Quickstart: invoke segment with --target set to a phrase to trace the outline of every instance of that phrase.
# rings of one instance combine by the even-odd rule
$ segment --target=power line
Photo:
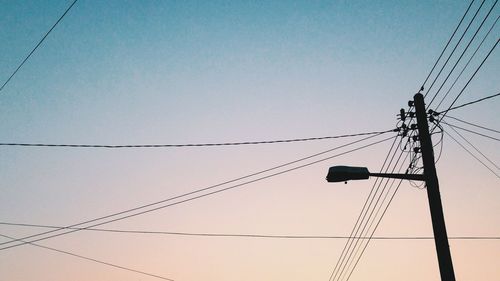
[[[76,3],[79,0],[74,0],[61,16],[59,18],[46,33],[37,44],[31,51],[24,59],[15,70],[3,84],[0,88],[0,93],[4,88],[16,74],[31,56],[36,50],[43,42],[46,38],[52,31],[60,22],[66,15],[69,11]]]
[[[449,39],[438,58],[435,62],[431,70],[428,74],[425,80],[422,84],[421,88],[423,91],[425,84],[428,80],[438,63],[445,51],[449,45],[452,39],[455,35],[460,26],[475,0],[472,0],[469,5],[466,11],[462,17],[459,23],[456,27]]]
[[[437,91],[429,103],[428,106],[430,106],[441,90],[446,83],[449,78],[464,55],[474,40],[493,10],[496,5],[498,0],[492,5],[492,6],[473,35],[457,60]]]
[[[268,234],[242,233],[226,233],[186,232],[158,231],[136,230],[115,229],[93,228],[78,228],[76,227],[68,229],[76,229],[97,232],[103,232],[125,234],[141,234],[160,235],[183,236],[208,237],[215,237],[250,238],[282,239],[348,239],[352,236],[332,235],[292,235],[288,234],[284,235]],[[431,240],[435,237],[429,236],[374,236],[370,238],[369,236],[364,236],[360,237],[354,237],[360,239],[385,240]],[[500,236],[453,236],[448,239],[461,240],[500,240]],[[58,229],[62,227],[60,226],[18,223],[0,222],[0,225],[17,226],[25,227],[46,228]]]
[[[363,248],[363,249],[352,269],[348,276],[347,281],[349,280],[351,276],[358,264],[360,260],[368,245],[369,241],[373,239],[373,235],[375,231],[378,227],[380,223],[388,208],[396,194],[399,189],[400,186],[403,181],[404,180],[400,180],[394,192],[391,197],[382,214],[382,215],[378,221],[368,241]]]
[[[387,189],[388,185],[390,181],[389,179],[384,179],[380,181],[378,188],[377,186],[377,191],[379,190],[385,180],[385,183],[374,204],[362,229],[361,228],[360,236],[364,236],[365,230],[367,234],[371,225],[369,226],[370,221],[376,220],[376,216],[377,215],[373,216],[375,210],[378,204],[384,204],[380,200],[385,192],[385,191],[389,192],[392,185]],[[360,239],[355,239],[355,244],[339,274],[337,280],[341,280],[344,272],[348,272],[349,268],[350,267],[363,243]],[[390,173],[394,173],[404,151],[402,151],[399,156],[394,165]],[[375,195],[372,199],[372,203],[375,199]],[[406,160],[406,157],[403,161],[403,164]],[[407,158],[409,154],[406,154]],[[391,163],[389,163],[389,167]]]
[[[350,235],[352,237],[346,243],[331,275],[330,276],[329,280],[334,280],[341,277],[342,273],[345,269],[345,267],[348,263],[353,251],[355,250],[358,243],[358,241],[354,242],[355,238],[353,237],[361,236],[370,218],[365,222],[366,215],[367,215],[378,192],[383,181],[377,178],[372,187],[370,193],[367,198]],[[398,150],[396,149],[392,151],[393,146],[389,151],[382,165],[381,171],[388,172],[391,165]],[[392,157],[389,162],[387,161],[392,152]],[[404,153],[404,149],[400,154],[400,158],[403,153]],[[401,138],[400,143],[401,143],[402,139]]]
[[[457,76],[452,84],[439,103],[435,108],[439,108],[446,98],[457,82],[469,65],[477,53],[484,43],[486,39],[496,25],[500,17],[500,16],[498,16],[488,31],[485,35],[482,40],[478,45],[473,53],[467,62],[462,69],[458,76]]]
[[[317,153],[292,161],[276,166],[253,173],[217,184],[213,185],[176,196],[137,207],[120,212],[85,221],[80,223],[68,226],[69,227],[74,227],[110,218],[116,216],[151,207],[164,203],[209,190],[225,185],[236,182],[285,167],[322,155],[334,151],[372,138],[376,136],[369,136],[356,141],[351,142],[340,146]],[[48,231],[46,232],[37,234],[25,237],[22,239],[28,239],[55,232],[56,231]],[[0,243],[1,246],[8,243]],[[384,133],[378,134],[380,135]],[[63,228],[59,230],[63,230]]]
[[[339,266],[345,257],[346,252],[352,243],[352,237],[356,236],[358,227],[361,223],[360,220],[368,205],[367,205],[375,189],[376,183],[380,179],[376,178],[375,182],[371,189],[369,194],[366,199],[364,203],[361,211],[357,218],[353,228],[350,232],[348,241],[346,242],[338,259],[331,274],[330,273],[329,281],[333,278]],[[381,169],[382,171],[385,166],[391,153],[394,148],[398,138],[395,138],[393,143],[386,156]],[[400,144],[401,142],[403,140],[400,140]]]
[[[369,243],[373,238],[373,236],[380,223],[385,215],[388,208],[392,202],[401,185],[403,181],[404,180],[400,180],[392,195],[384,209],[381,216],[380,217],[372,231],[369,238],[364,246],[353,267],[348,276],[346,281],[348,281],[358,264],[367,247]],[[377,216],[379,212],[381,207],[385,201],[387,197],[387,196],[390,192],[390,187],[384,198],[381,205],[379,205],[379,209],[377,211]],[[399,169],[400,172],[402,168],[406,159],[405,159]],[[391,187],[391,189],[393,185],[396,180],[392,180]],[[413,162],[413,159],[409,161],[411,166]],[[408,172],[410,167],[407,170],[407,174]],[[417,156],[415,154],[414,158]],[[389,179],[386,180],[389,181]]]
[[[301,142],[344,138],[379,134],[383,131],[377,131],[375,132],[368,132],[352,134],[348,134],[333,136],[314,137],[289,139],[256,141],[234,142],[212,143],[201,143],[179,144],[142,144],[132,145],[133,144],[120,145],[87,144],[58,144],[36,143],[0,143],[0,146],[13,146],[36,147],[56,147],[60,148],[64,147],[69,148],[104,148],[109,149],[132,148],[171,148],[194,147],[228,146],[252,145],[284,143]]]
[[[94,227],[121,220],[169,207],[212,195],[225,191],[233,189],[253,183],[276,176],[313,165],[337,157],[381,143],[393,138],[395,137],[390,137],[374,142],[331,156],[284,170],[268,175],[220,189],[185,199],[176,202],[131,214],[95,224],[85,227],[87,228]],[[104,219],[138,210],[155,205],[156,205],[177,199],[216,187],[225,184],[225,183],[213,186],[170,198],[157,202],[117,213],[103,217],[80,223],[69,226],[68,227],[74,227]],[[36,242],[47,239],[75,232],[80,230],[69,230],[69,231],[31,240],[31,242]],[[67,227],[45,232],[21,238],[24,239],[22,240],[40,236],[62,230],[67,229]],[[20,246],[26,244],[22,241],[21,243],[0,248],[1,251],[9,248]],[[341,146],[343,147],[356,143],[352,142],[352,143]],[[331,150],[339,149],[341,147],[337,147]],[[375,137],[371,136],[364,139]],[[5,243],[1,243],[0,245],[7,244]]]
[[[454,127],[450,126],[451,129],[460,137],[464,140],[482,156],[490,163],[494,166],[499,170],[500,170],[500,167],[497,165],[484,154],[474,145],[466,138],[456,130],[455,129]]]
[[[495,49],[500,39],[497,39],[496,43],[495,44],[490,50],[479,66],[476,69],[472,75],[459,93],[450,105],[447,110],[443,111],[438,122],[439,123],[446,115],[448,111],[452,110],[453,106],[461,95],[462,95],[464,91],[468,86],[472,80],[484,64],[491,54]],[[434,126],[431,132],[436,128]]]
[[[25,242],[33,246],[56,252],[67,255],[82,259],[93,262],[112,267],[136,273],[147,276],[170,281],[175,281],[172,279],[138,270],[127,267],[122,266],[103,261],[77,254],[71,252],[50,247],[30,242]],[[0,234],[2,237],[17,241],[18,239],[2,234]]]
[[[476,17],[485,2],[485,0],[483,0],[472,18],[453,49],[443,65],[431,84],[431,85],[427,90],[426,94],[423,96],[426,97],[432,88],[435,83],[447,64],[459,45]]]
[[[442,121],[440,122],[443,123],[451,127],[460,129],[468,132],[473,133],[477,135],[485,137],[493,140],[500,141],[500,138],[493,137],[488,135],[473,131],[474,130],[467,129],[462,127],[447,123],[448,122]]]
[[[446,131],[444,131],[445,133],[446,134],[451,138],[461,147],[474,158],[479,162],[486,168],[496,176],[496,177],[500,179],[500,175],[499,175],[494,171],[480,159],[470,151],[462,144],[459,141]]]
[[[445,114],[450,111],[470,105],[486,100],[492,98],[499,96],[500,96],[500,93],[499,93],[489,96],[473,101],[457,106],[453,107],[451,107],[445,111],[437,112],[439,114]]]
[[[449,115],[447,115],[446,118],[450,118],[463,123],[479,128],[493,132],[498,133],[500,133],[500,131],[498,130],[493,129],[489,128],[466,121],[463,120]]]

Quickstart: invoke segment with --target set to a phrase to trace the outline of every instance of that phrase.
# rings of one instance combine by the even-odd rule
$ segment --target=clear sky
[[[424,1],[109,1],[79,0],[0,94],[0,142],[110,144],[197,143],[266,140],[340,135],[393,129],[397,123],[396,116],[418,90],[470,2],[450,0]],[[243,176],[350,142],[356,138],[310,142],[236,147],[115,149],[0,147],[0,222],[9,222],[63,226],[110,214]],[[374,171],[380,169],[392,142],[388,142],[229,191],[103,226],[115,229],[217,233],[348,236],[375,180],[330,185],[324,180],[328,167],[335,165],[367,166]],[[342,239],[268,239],[221,237],[186,237],[165,235],[109,233],[84,231],[38,242],[43,245],[181,281],[312,280],[327,281],[346,241]],[[500,180],[445,135],[437,168],[449,236],[500,236]],[[0,251],[0,280],[32,281],[93,280],[159,280],[31,246],[26,245]],[[72,2],[64,0],[15,1],[0,0],[0,80],[2,84]],[[440,280],[433,240],[372,240],[349,280]],[[426,191],[404,182],[374,235],[378,236],[433,236]],[[450,240],[457,280],[499,280],[500,240]],[[498,93],[500,62],[498,51],[493,52],[456,104],[460,104]],[[500,97],[455,110],[449,115],[500,130]],[[496,26],[441,109],[446,109],[497,39],[500,28]],[[499,142],[464,132],[465,136],[495,163],[500,164]],[[44,229],[0,225],[0,234],[19,237],[40,232]],[[500,13],[496,6],[471,47],[472,51]],[[477,17],[482,20],[495,1],[487,0]],[[481,21],[476,20],[470,30],[475,30]],[[475,11],[481,2],[477,0],[471,9]],[[500,169],[486,162],[499,175]],[[471,32],[463,40],[471,40]]]

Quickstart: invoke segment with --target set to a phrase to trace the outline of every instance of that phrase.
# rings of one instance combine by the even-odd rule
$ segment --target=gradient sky
[[[0,94],[0,142],[81,143],[119,144],[224,142],[324,136],[394,129],[397,114],[420,87],[470,1],[104,1],[80,0]],[[353,141],[348,139],[301,143],[231,147],[116,150],[0,147],[0,221],[56,225],[67,225],[145,204],[242,176]],[[388,142],[251,185],[105,226],[110,228],[166,231],[344,236],[349,234],[375,180],[329,185],[324,179],[329,166],[345,164],[379,170],[390,147]],[[291,240],[166,236],[81,232],[40,242],[45,245],[181,281],[327,280],[344,246],[345,239]],[[437,167],[449,236],[500,236],[500,180],[445,135],[442,154]],[[101,280],[159,280],[26,245],[0,252],[0,280],[24,281]],[[6,79],[69,5],[70,1],[0,1],[0,83]],[[433,241],[372,240],[350,280],[440,280]],[[404,182],[378,229],[377,236],[432,236],[426,191]],[[499,280],[500,240],[450,241],[457,280]],[[494,52],[456,104],[498,93],[500,57]],[[500,99],[496,98],[457,110],[450,115],[497,129],[500,125]],[[464,133],[492,161],[500,163],[499,142]],[[0,234],[21,237],[41,230],[24,227],[0,226]],[[482,59],[500,34],[498,25],[477,55]],[[489,28],[500,12],[497,6],[485,25]],[[449,105],[456,89],[443,105]],[[490,7],[494,1],[487,0],[485,6]]]

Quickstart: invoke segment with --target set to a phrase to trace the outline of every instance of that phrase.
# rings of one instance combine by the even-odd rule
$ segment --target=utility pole
[[[436,171],[434,155],[432,141],[430,136],[423,94],[417,93],[414,97],[414,104],[416,112],[417,124],[424,168],[424,174],[427,190],[435,243],[438,259],[441,278],[442,281],[455,281],[455,277],[448,241],[439,189],[439,185]]]

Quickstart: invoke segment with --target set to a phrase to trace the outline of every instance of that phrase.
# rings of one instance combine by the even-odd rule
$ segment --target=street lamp
[[[377,173],[370,173],[368,169],[365,167],[338,166],[337,166],[332,166],[334,167],[330,167],[326,178],[328,182],[343,182],[347,183],[347,181],[352,180],[360,180],[369,179],[370,176],[376,177],[380,177],[401,179],[412,180],[425,181],[424,175],[416,174],[399,174]]]

